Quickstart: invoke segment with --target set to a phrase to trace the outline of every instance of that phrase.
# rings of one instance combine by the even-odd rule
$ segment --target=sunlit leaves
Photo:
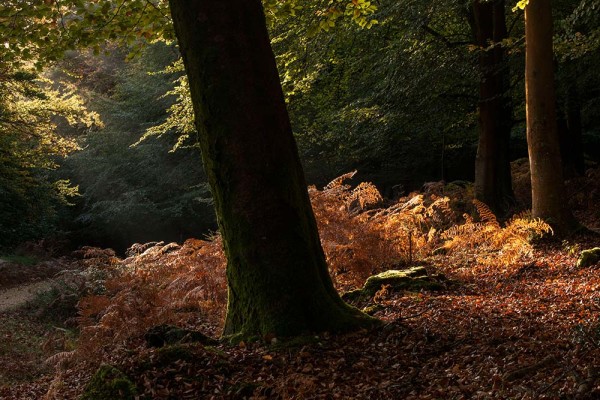
[[[2,116],[0,123],[0,129],[6,134],[14,136],[15,143],[21,150],[12,152],[14,156],[21,159],[24,166],[30,168],[38,167],[51,168],[55,167],[54,156],[65,156],[79,147],[73,139],[59,135],[56,130],[56,118],[61,116],[68,125],[79,125],[89,127],[94,125],[102,126],[98,114],[86,111],[83,104],[83,100],[73,92],[71,88],[62,86],[62,91],[51,88],[52,82],[47,79],[37,77],[29,71],[21,71],[13,75],[17,79],[4,81],[4,91],[0,93]]]
[[[81,128],[101,125],[98,115],[87,111],[83,105],[83,100],[73,92],[73,88],[41,77],[31,70],[8,70],[0,71],[0,187],[0,245],[8,245],[14,242],[33,238],[52,228],[50,221],[54,218],[59,203],[68,203],[67,199],[76,193],[76,188],[70,186],[66,180],[53,184],[48,172],[57,167],[57,161],[79,148],[74,137],[63,135],[58,132],[57,125],[64,127],[71,125]]]
[[[515,6],[512,10],[513,12],[519,10],[524,10],[527,5],[528,5],[529,1],[530,0],[519,0]]]
[[[113,48],[111,54],[94,57],[89,51],[73,55],[65,64],[74,80],[82,88],[88,91],[89,105],[99,112],[105,123],[105,127],[88,133],[79,139],[83,149],[71,155],[62,165],[61,176],[71,177],[73,182],[79,185],[83,197],[77,202],[81,205],[74,219],[80,228],[79,237],[93,237],[118,248],[136,241],[149,240],[154,237],[179,239],[179,233],[204,229],[213,222],[214,214],[210,206],[198,149],[182,148],[194,144],[192,140],[181,145],[176,144],[182,127],[179,123],[181,109],[175,102],[171,118],[167,119],[166,111],[173,103],[173,93],[187,92],[187,86],[175,87],[173,81],[186,83],[181,62],[172,63],[176,56],[175,47],[158,42],[142,49],[138,57],[125,62],[128,49]],[[158,137],[148,133],[145,140],[138,140],[153,125]],[[189,109],[188,113],[192,114],[188,96],[181,95]],[[193,117],[189,116],[189,129],[193,129]],[[174,147],[180,148],[177,152],[168,152]]]
[[[362,0],[352,0],[352,2],[347,4],[344,15],[351,16],[352,20],[360,26],[369,29],[374,25],[378,23],[377,20],[370,19],[369,21],[368,17],[374,13],[377,9],[376,5],[372,4],[370,1]]]
[[[0,61],[14,63],[18,61],[36,60],[38,64],[57,59],[65,50],[77,47],[91,47],[99,52],[107,40],[129,43],[142,39],[149,41],[160,39],[170,40],[174,37],[166,0],[109,0],[97,1],[67,0],[63,1],[21,0],[6,0],[0,7],[0,36],[4,42],[0,49]]]
[[[194,113],[189,88],[187,76],[183,74],[184,69],[182,59],[180,59],[160,72],[164,74],[178,73],[180,76],[173,82],[175,86],[161,97],[175,97],[175,101],[167,110],[168,116],[164,121],[157,125],[148,128],[139,140],[134,146],[151,137],[155,136],[159,137],[166,134],[177,134],[177,140],[172,149],[174,151],[181,147],[192,146],[196,146],[195,139],[196,128],[194,124]]]
[[[557,23],[557,35],[555,38],[555,52],[562,60],[571,59],[576,59],[587,55],[591,55],[600,48],[600,28],[597,23],[600,21],[600,0],[581,0],[578,4],[567,17]]]
[[[277,23],[277,21],[284,20],[290,17],[295,17],[303,8],[303,0],[263,0],[263,4],[267,20],[269,24]]]

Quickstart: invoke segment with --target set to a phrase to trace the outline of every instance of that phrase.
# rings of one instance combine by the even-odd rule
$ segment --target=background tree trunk
[[[527,136],[532,188],[532,215],[548,221],[559,235],[570,232],[577,226],[566,201],[557,127],[556,103],[554,79],[551,0],[531,0],[525,9],[526,49],[526,98]]]
[[[501,41],[507,38],[504,0],[485,2],[474,0],[472,8],[473,15],[472,26],[477,44],[481,48],[479,57],[480,79],[479,106],[479,139],[475,169],[475,192],[476,198],[485,203],[498,215],[505,214],[514,202],[514,196],[512,186],[509,152],[510,134],[513,122],[512,115],[512,106],[509,92],[510,76]]]
[[[198,1],[170,0],[172,18],[189,81],[204,164],[213,195],[219,224],[228,261],[227,272],[229,295],[224,334],[247,336],[291,336],[307,332],[324,331],[341,331],[372,324],[375,320],[344,303],[334,288],[328,272],[287,112],[260,0],[214,0]]]

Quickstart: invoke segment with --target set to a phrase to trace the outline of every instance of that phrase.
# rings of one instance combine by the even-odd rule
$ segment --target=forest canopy
[[[204,175],[192,156],[197,142],[187,78],[172,42],[174,38],[167,2],[11,1],[0,6],[0,29],[5,41],[0,48],[3,85],[3,153],[7,195],[3,223],[3,246],[13,245],[23,239],[41,237],[49,231],[77,232],[90,240],[123,249],[133,242],[155,239],[178,240],[213,226]],[[273,46],[290,116],[308,181],[320,185],[345,172],[358,169],[360,178],[375,182],[388,197],[412,190],[429,181],[475,180],[475,157],[480,132],[478,87],[482,73],[480,56],[492,50],[478,42],[472,7],[461,2],[426,3],[409,1],[377,4],[364,1],[320,3],[289,1],[264,3]],[[599,160],[597,81],[593,66],[598,60],[598,11],[587,3],[557,2],[554,6],[557,103],[562,154],[567,174],[585,172],[585,163]],[[490,70],[505,73],[502,94],[513,106],[505,118],[510,139],[507,158],[513,160],[526,156],[524,97],[524,31],[522,11],[510,11],[514,5],[507,4],[505,11],[508,31],[499,44],[506,59]],[[183,220],[199,222],[162,228],[160,215],[180,215]],[[167,186],[176,181],[181,194],[163,200],[158,193],[171,193]],[[182,180],[171,175],[169,164],[191,173]],[[80,195],[69,199],[70,208],[59,206],[65,193]],[[152,233],[125,238],[135,231],[166,232],[161,238]],[[35,147],[35,156],[11,147]],[[16,199],[23,210],[20,215],[11,210]],[[498,211],[507,209],[505,204],[489,204]],[[23,124],[39,132],[23,134]],[[118,169],[139,172],[130,178]],[[27,122],[20,119],[18,112],[30,114]],[[56,125],[58,113],[65,120]],[[153,170],[156,177],[142,177]],[[48,218],[58,212],[62,218]],[[153,148],[154,156],[144,154]],[[155,159],[153,166],[143,164]],[[31,157],[26,165],[20,160]]]

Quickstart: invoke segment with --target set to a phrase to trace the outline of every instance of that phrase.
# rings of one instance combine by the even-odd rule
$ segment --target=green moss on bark
[[[340,332],[377,324],[376,320],[345,304],[334,289],[324,257],[285,103],[260,1],[235,0],[187,2],[179,0],[170,0],[173,22],[189,80],[203,160],[212,193],[227,258],[228,303],[224,334],[238,340],[250,337],[288,337],[314,332],[331,331]]]

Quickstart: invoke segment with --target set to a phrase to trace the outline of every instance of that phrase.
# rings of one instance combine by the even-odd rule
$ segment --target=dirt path
[[[52,287],[52,280],[48,279],[43,281],[22,285],[10,289],[0,290],[0,312],[3,312],[15,309],[25,304],[29,301],[35,298],[36,294],[37,294]]]

